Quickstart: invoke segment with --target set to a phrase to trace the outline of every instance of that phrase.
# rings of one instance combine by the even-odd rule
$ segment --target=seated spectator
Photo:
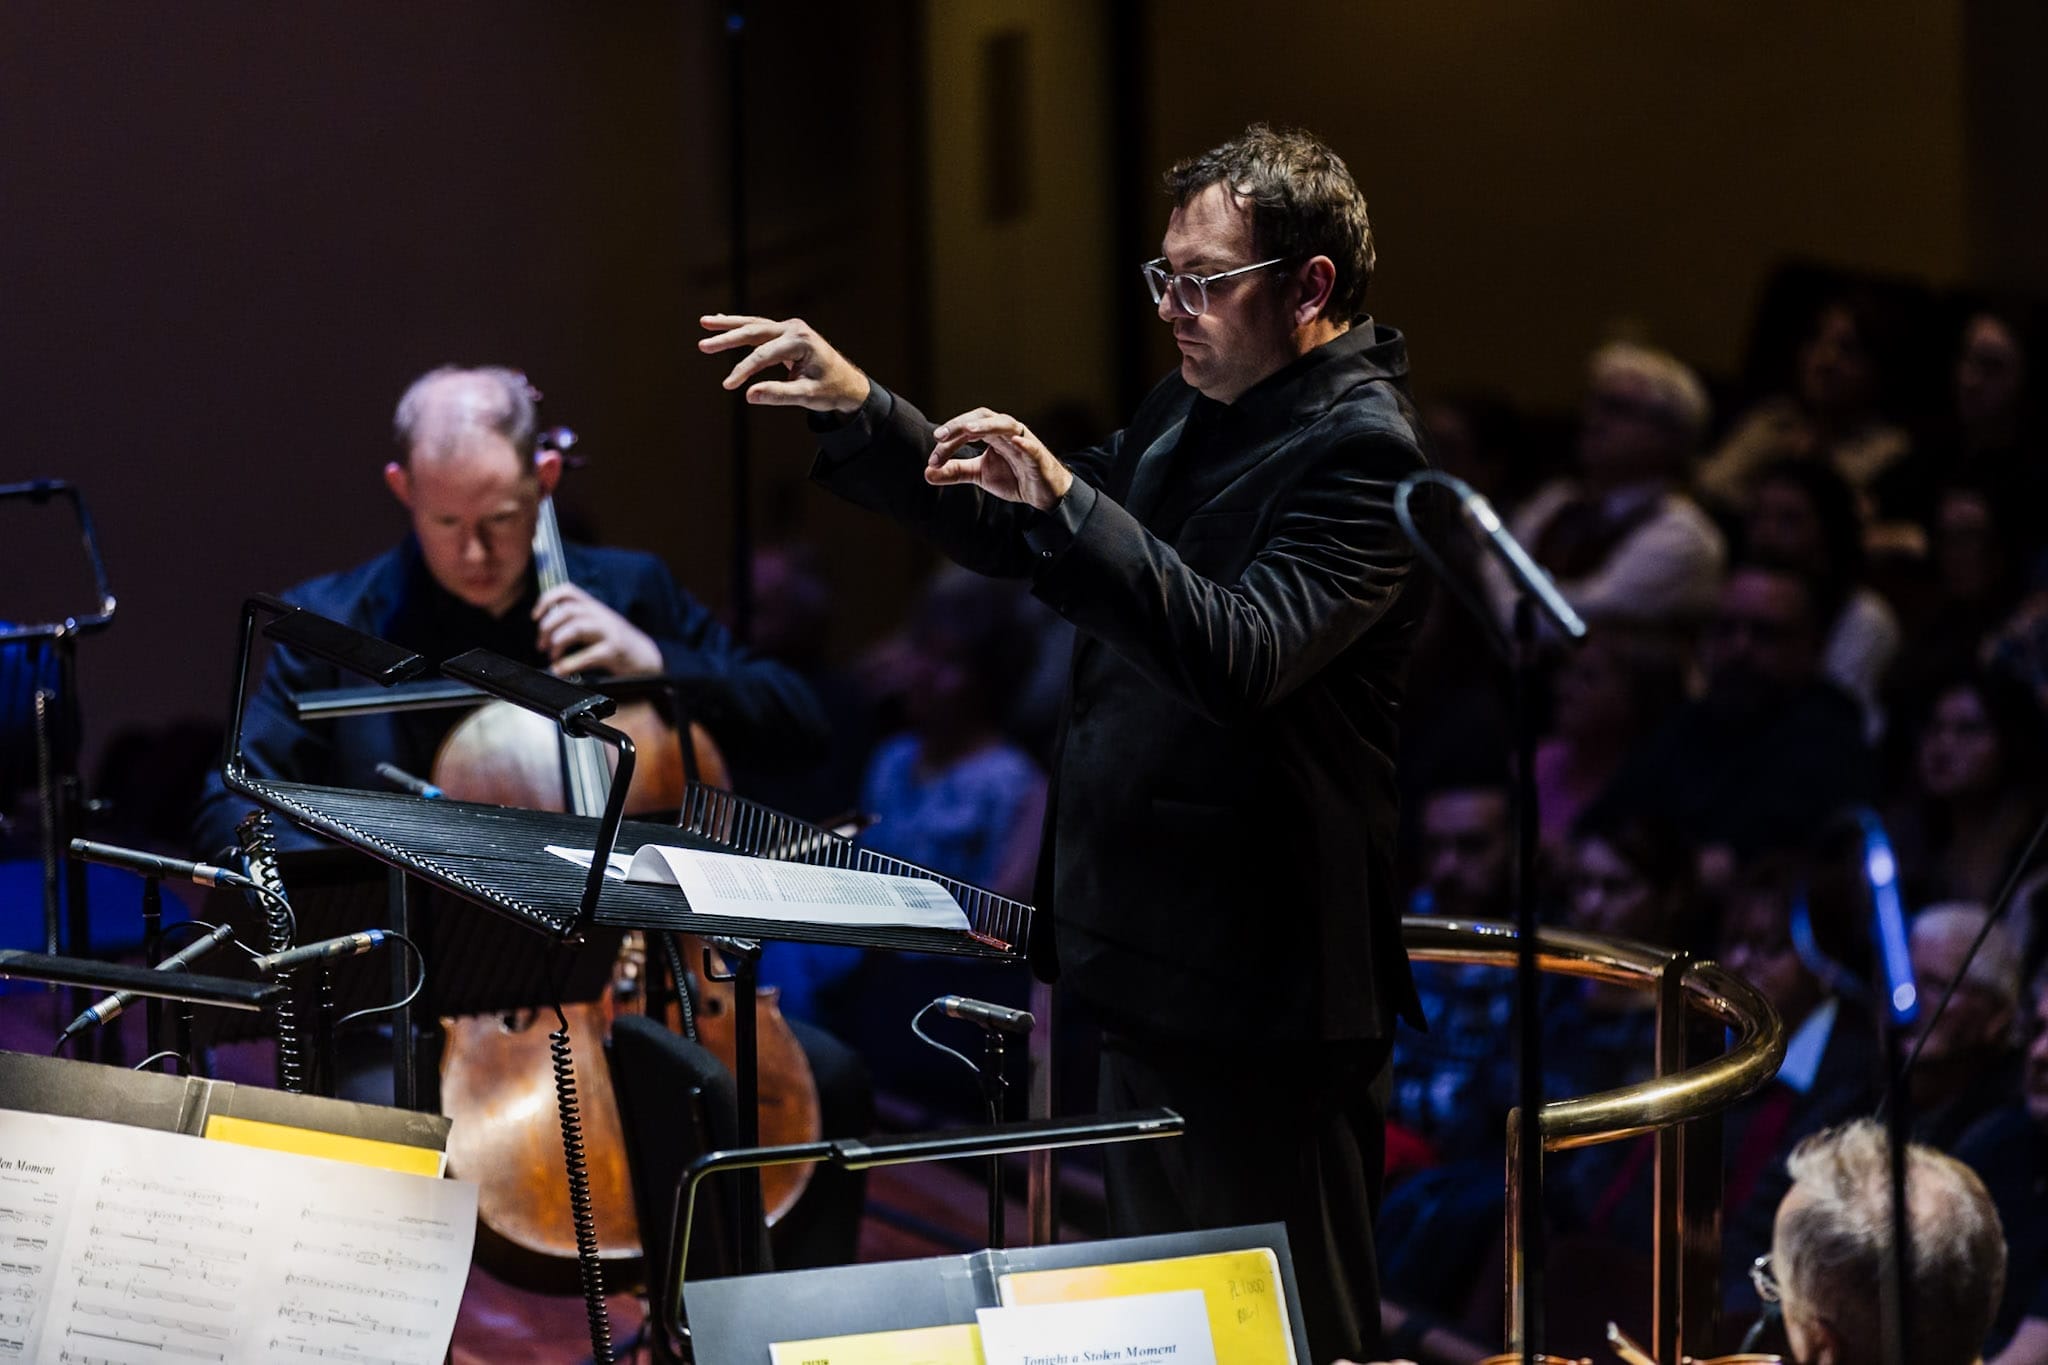
[[[1962,1137],[1954,1153],[1983,1178],[2000,1213],[2009,1245],[2007,1289],[1985,1352],[1994,1365],[2043,1365],[2048,1362],[2048,1218],[2042,1215],[2048,1195],[2048,973],[2035,978],[2031,991],[2030,1041],[2025,1056],[2022,1094]]]
[[[875,731],[873,702],[851,670],[834,666],[827,657],[834,602],[829,578],[812,546],[790,542],[758,548],[751,561],[753,615],[749,643],[756,652],[794,669],[817,695],[829,724],[829,745],[821,762],[796,768],[734,762],[734,789],[779,810],[812,821],[835,819],[853,809]]]
[[[1659,728],[1685,698],[1685,662],[1682,650],[1667,635],[1605,623],[1592,630],[1585,644],[1561,662],[1553,682],[1552,733],[1539,744],[1534,762],[1541,842],[1551,859],[1562,857],[1572,826],[1586,807],[1616,775],[1631,752]]]
[[[1481,966],[1419,962],[1413,967],[1417,992],[1430,1029],[1425,1035],[1404,1030],[1396,1036],[1392,1088],[1387,1109],[1389,1131],[1426,1144],[1427,1163],[1473,1155],[1499,1143],[1500,1132],[1491,1097],[1503,1038],[1511,1028],[1513,1003],[1497,969]],[[1467,771],[1443,770],[1420,802],[1420,884],[1411,898],[1411,912],[1462,919],[1500,919],[1509,917],[1513,858],[1510,791],[1506,772],[1498,765],[1474,759]]]
[[[1985,927],[1986,910],[1974,905],[1941,905],[1922,910],[1911,922],[1910,955],[1921,1007],[1905,1043],[1910,1056],[1917,1047],[1907,1084],[1915,1139],[1946,1149],[2018,1091],[2019,1065],[2013,1039],[2021,986],[2020,961],[2014,942],[2001,925],[1993,925],[1973,957],[1970,948]],[[1960,974],[1961,980],[1946,1009],[1934,1014],[1942,995]]]
[[[1820,866],[1781,854],[1745,867],[1728,898],[1717,956],[1722,965],[1762,993],[1789,1031],[1785,1058],[1775,1079],[1762,1091],[1736,1104],[1726,1113],[1723,1255],[1726,1307],[1752,1317],[1761,1309],[1747,1272],[1754,1259],[1769,1249],[1775,1211],[1790,1182],[1783,1163],[1790,1150],[1806,1136],[1873,1110],[1880,1095],[1878,1060],[1869,1016],[1857,1002],[1838,993],[1843,983],[1859,989],[1868,961],[1854,925],[1865,913],[1861,883],[1844,877],[1822,878]],[[1802,902],[1817,946],[1836,967],[1806,963],[1793,944],[1794,906]]]
[[[2039,322],[2032,307],[2007,301],[1974,308],[1967,318],[1958,341],[1953,379],[1953,403],[1956,451],[1965,463],[2031,460],[2038,452],[2041,372],[2035,361]]]
[[[1518,1071],[1510,974],[1497,967],[1462,969],[1494,1005],[1489,1027],[1473,1028],[1466,1042],[1459,1100],[1465,1139],[1452,1160],[1418,1174],[1391,1190],[1381,1216],[1382,1289],[1395,1314],[1424,1330],[1439,1317],[1498,1322],[1497,1278],[1482,1271],[1497,1253],[1504,1214],[1503,1165],[1506,1111],[1517,1102]],[[1575,930],[1652,943],[1665,940],[1690,920],[1691,851],[1652,823],[1627,818],[1610,827],[1581,829],[1573,842],[1566,922]],[[1545,1099],[1585,1096],[1649,1078],[1655,1069],[1656,999],[1647,991],[1595,981],[1552,978],[1545,979],[1541,1018]],[[1551,1222],[1580,1248],[1593,1244],[1647,1250],[1650,1232],[1652,1141],[1647,1138],[1558,1154],[1546,1160],[1546,1204]],[[1404,1082],[1402,1056],[1397,1048],[1396,1092]],[[1475,1296],[1487,1302],[1474,1312]]]
[[[1930,557],[1931,578],[1921,589],[1893,597],[1905,624],[1905,641],[1883,686],[1887,714],[1906,714],[1924,707],[1936,689],[1979,662],[2020,610],[2025,589],[2025,556],[2011,526],[2014,511],[1983,486],[1959,483],[1946,486],[1938,496]]]
[[[1777,1210],[1772,1252],[1758,1270],[1759,1281],[1780,1304],[1791,1358],[1802,1365],[1872,1365],[1890,1358],[1884,1344],[1888,1320],[1877,1291],[1893,1255],[1890,1197],[1890,1143],[1880,1125],[1865,1119],[1805,1140],[1789,1159],[1794,1184]],[[1982,1181],[1963,1163],[1918,1143],[1908,1146],[1906,1180],[1912,1272],[1907,1304],[1910,1337],[1895,1357],[1919,1365],[1970,1365],[1978,1359],[2000,1299],[2006,1271],[2006,1249],[1998,1214]]]
[[[1029,756],[1005,739],[1000,726],[1031,657],[1030,638],[1016,627],[1015,596],[1008,585],[977,577],[948,575],[935,582],[914,614],[909,631],[910,661],[905,706],[910,731],[884,741],[873,755],[863,784],[862,805],[878,819],[863,841],[870,847],[1013,897],[1029,898],[1045,793],[1045,775]]]
[[[1563,596],[1590,619],[1662,624],[1697,619],[1711,608],[1726,557],[1722,534],[1681,488],[1689,459],[1696,453],[1709,414],[1705,389],[1691,370],[1665,352],[1614,342],[1593,353],[1577,449],[1577,478],[1559,481],[1537,493],[1513,518],[1515,534],[1554,577]],[[1510,623],[1516,590],[1496,561],[1487,559],[1483,572],[1488,596],[1504,624]]]
[[[1046,794],[1046,777],[1031,758],[1002,737],[999,724],[1027,657],[1028,641],[1015,627],[1008,586],[985,578],[948,576],[934,582],[914,611],[907,640],[905,709],[912,728],[877,747],[862,784],[861,807],[877,819],[861,839],[863,846],[1010,896],[1028,900]],[[848,1002],[832,999],[860,962],[860,950],[817,945],[784,944],[777,947],[773,983],[783,988],[785,1012],[858,1031]]]
[[[1935,496],[1944,483],[1963,481],[1979,484],[2012,509],[2024,543],[2037,547],[2048,537],[2048,462],[2043,461],[2044,438],[2040,394],[2043,372],[2036,362],[2038,330],[2037,309],[2018,300],[1985,301],[1967,310],[1955,343],[1949,408],[1918,441],[1913,456],[1887,473],[1880,486],[1882,501],[1908,512],[1923,523],[1931,523]]]
[[[1940,689],[1913,731],[1915,759],[1910,782],[1889,815],[1909,903],[1957,900],[1990,903],[2001,888],[2044,811],[2043,780],[2048,777],[2048,727],[2028,689],[1998,673],[1972,669]],[[2039,950],[2030,916],[2032,895],[2017,896],[2008,923],[2024,958]]]
[[[1885,418],[1878,405],[1887,385],[1892,329],[1874,300],[1862,295],[1838,298],[1822,306],[1798,352],[1788,393],[1760,402],[1739,418],[1721,445],[1701,466],[1696,482],[1702,494],[1721,507],[1738,510],[1747,503],[1762,468],[1787,457],[1821,460],[1839,472],[1860,498],[1869,498],[1880,475],[1906,457],[1910,444],[1906,431]]]
[[[1822,654],[1822,673],[1859,703],[1864,712],[1866,735],[1874,743],[1883,732],[1884,720],[1878,697],[1879,686],[1900,646],[1901,633],[1896,615],[1883,597],[1863,582],[1864,550],[1862,526],[1852,491],[1836,471],[1818,461],[1793,459],[1770,464],[1758,475],[1746,526],[1746,550],[1754,556],[1795,567],[1820,585],[1823,617],[1827,622]]]
[[[1420,404],[1432,465],[1470,485],[1497,506],[1513,506],[1531,488],[1517,480],[1526,478],[1525,436],[1520,415],[1505,398],[1490,394],[1452,395]]]
[[[1871,788],[1870,761],[1862,740],[1862,720],[1853,703],[1819,673],[1821,635],[1817,588],[1798,572],[1758,561],[1737,568],[1724,586],[1701,652],[1708,683],[1703,696],[1680,707],[1660,731],[1638,750],[1588,815],[1603,820],[1608,810],[1631,810],[1664,820],[1701,849],[1702,881],[1710,891],[1725,886],[1735,863],[1775,849],[1801,846],[1846,804],[1865,798]]]
[[[1692,850],[1672,829],[1642,815],[1619,813],[1600,821],[1580,821],[1571,844],[1571,872],[1567,881],[1566,920],[1573,929],[1677,950],[1694,946],[1698,926]],[[1634,1002],[1648,998],[1643,991],[1621,987]],[[1617,987],[1603,987],[1592,995],[1603,999]]]

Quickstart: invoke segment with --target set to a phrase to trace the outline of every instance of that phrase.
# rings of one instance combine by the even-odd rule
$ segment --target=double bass
[[[572,1288],[577,1250],[553,1087],[548,1032],[530,1012],[445,1019],[441,1087],[443,1113],[453,1119],[448,1152],[451,1172],[479,1183],[479,1258],[491,1257],[500,1274],[538,1286]],[[435,759],[432,780],[451,799],[599,816],[613,775],[611,751],[599,741],[564,737],[549,720],[501,701],[482,705],[451,730]],[[617,1009],[642,1007],[647,948],[640,934],[626,936],[611,988],[599,1001],[563,1005],[572,1039],[593,1212],[604,1263],[631,1268],[642,1251],[617,1104],[600,1048]],[[819,1101],[807,1060],[768,988],[757,1000],[762,1142],[815,1142],[820,1132]],[[621,705],[610,723],[629,734],[643,760],[635,766],[626,809],[633,814],[680,808],[687,778],[678,731],[649,702]],[[693,1014],[696,1039],[731,1067],[735,1053],[732,985],[700,979]],[[570,580],[551,498],[541,499],[533,552],[542,593]],[[771,1225],[796,1202],[812,1168],[792,1165],[763,1174],[763,1208]],[[700,781],[730,785],[723,759],[709,735],[692,723],[689,742]],[[681,1024],[673,1005],[667,1023]]]

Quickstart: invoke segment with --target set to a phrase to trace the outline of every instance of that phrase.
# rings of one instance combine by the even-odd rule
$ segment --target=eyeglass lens
[[[1147,264],[1143,271],[1153,303],[1158,304],[1170,288],[1175,307],[1192,316],[1199,316],[1207,310],[1206,288],[1199,277],[1183,273],[1170,273],[1157,264]]]

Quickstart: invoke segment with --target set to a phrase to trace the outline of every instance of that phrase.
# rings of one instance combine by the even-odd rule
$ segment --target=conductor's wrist
[[[847,417],[857,412],[865,405],[872,388],[872,382],[864,372],[854,369],[849,383],[841,387],[836,399],[830,406],[830,411],[842,417]]]
[[[1043,477],[1043,490],[1038,499],[1034,499],[1033,504],[1039,512],[1050,512],[1059,505],[1071,489],[1074,481],[1071,471],[1055,459]]]

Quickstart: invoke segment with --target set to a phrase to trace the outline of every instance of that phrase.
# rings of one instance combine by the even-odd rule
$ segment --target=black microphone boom
[[[103,1025],[115,1019],[140,997],[137,992],[121,989],[83,1011],[66,1026],[61,1037],[67,1039],[89,1027]],[[221,924],[154,966],[157,971],[181,971],[234,937],[232,925]]]
[[[253,889],[255,884],[241,874],[210,864],[170,858],[75,837],[70,841],[69,849],[73,857],[125,869],[147,877],[190,882],[203,886],[226,886]]]
[[[1558,590],[1549,574],[1537,565],[1502,522],[1496,510],[1484,496],[1463,481],[1437,470],[1424,470],[1403,480],[1404,489],[1423,482],[1438,483],[1453,493],[1466,517],[1478,528],[1486,545],[1516,584],[1572,642],[1583,641],[1588,632],[1585,623]]]
[[[1035,1025],[1035,1018],[1030,1012],[996,1005],[956,995],[946,995],[935,1002],[945,1015],[1001,1032],[1022,1035],[1029,1034]]]
[[[358,955],[371,951],[386,941],[388,935],[381,929],[371,929],[255,957],[251,964],[260,975],[273,975],[305,964]]]

